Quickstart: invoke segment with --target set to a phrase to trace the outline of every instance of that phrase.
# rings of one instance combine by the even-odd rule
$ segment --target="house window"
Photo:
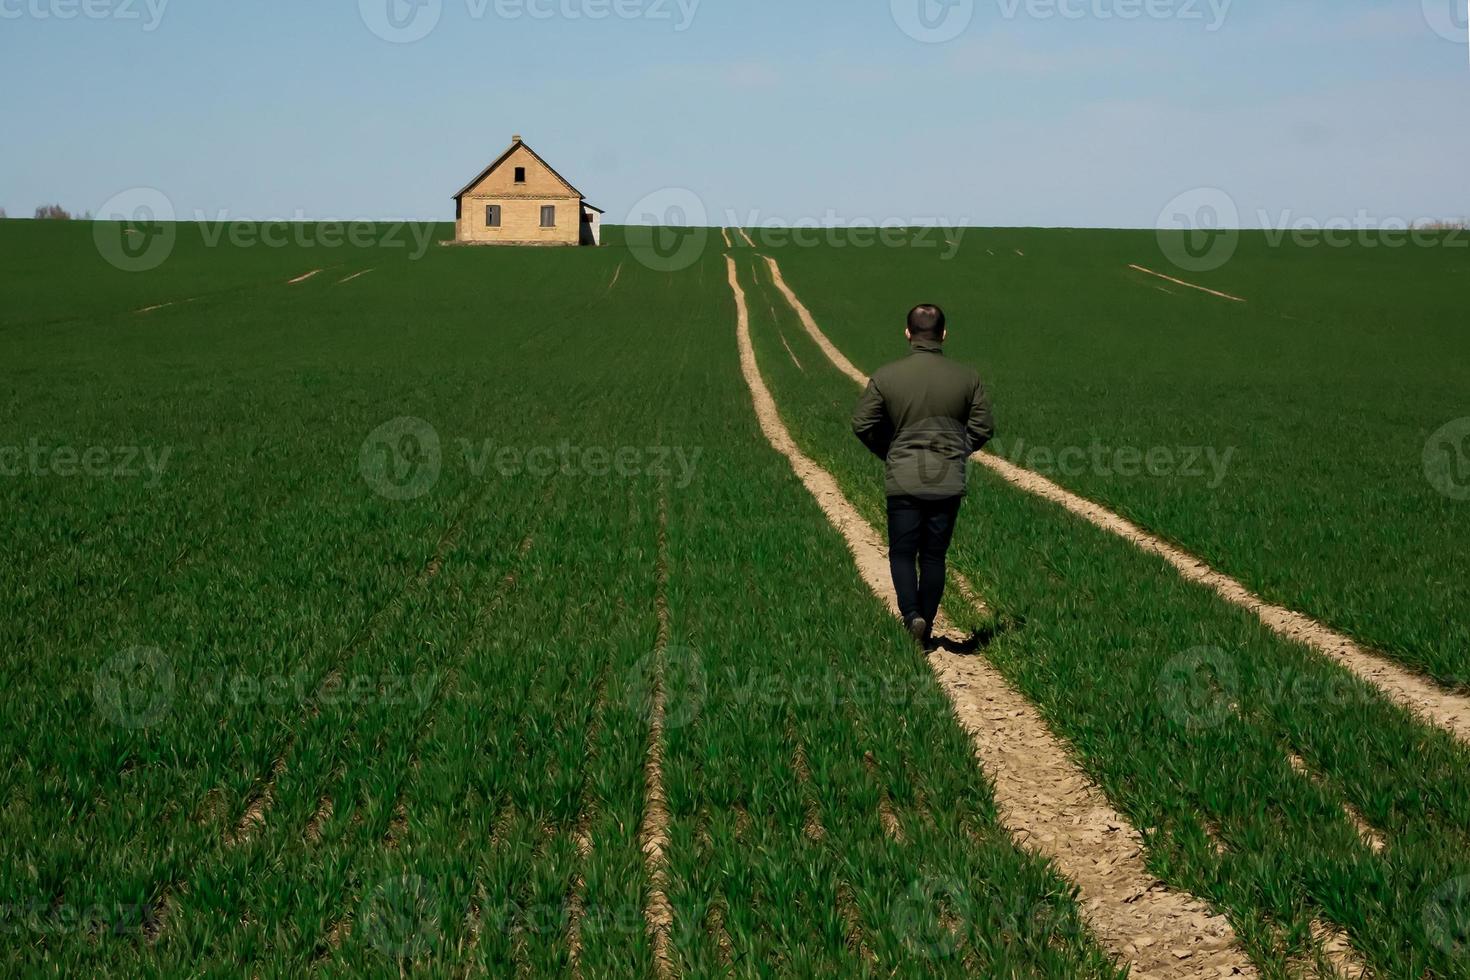
[[[516,167],[514,170],[514,182],[517,184],[522,184],[526,183],[526,167]]]
[[[497,228],[501,226],[501,205],[487,205],[486,210],[486,227]]]
[[[554,228],[556,225],[556,207],[548,205],[541,208],[541,227],[546,228]]]

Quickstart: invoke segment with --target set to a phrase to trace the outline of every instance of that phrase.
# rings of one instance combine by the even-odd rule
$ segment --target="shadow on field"
[[[963,639],[946,636],[936,638],[929,652],[941,651],[952,654],[964,656],[977,655],[1001,637],[1025,627],[1024,618],[1005,616],[976,630]]]

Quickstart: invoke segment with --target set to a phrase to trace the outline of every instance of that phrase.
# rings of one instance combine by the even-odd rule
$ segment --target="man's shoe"
[[[908,631],[916,643],[922,648],[927,648],[929,635],[929,625],[926,619],[921,616],[917,616],[908,621]]]

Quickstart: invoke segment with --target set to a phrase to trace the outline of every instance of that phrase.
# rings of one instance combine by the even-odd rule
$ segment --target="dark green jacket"
[[[853,414],[853,431],[869,450],[886,462],[886,494],[936,499],[965,493],[968,458],[993,438],[995,429],[987,390],[976,371],[944,357],[939,342],[911,340],[911,356],[880,368],[871,379]]]

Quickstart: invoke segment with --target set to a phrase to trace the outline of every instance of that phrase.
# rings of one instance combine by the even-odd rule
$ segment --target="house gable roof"
[[[518,149],[524,149],[573,194],[582,197],[582,193],[572,185],[527,144],[517,138],[512,145],[455,195],[453,199],[458,201],[500,166]]]

